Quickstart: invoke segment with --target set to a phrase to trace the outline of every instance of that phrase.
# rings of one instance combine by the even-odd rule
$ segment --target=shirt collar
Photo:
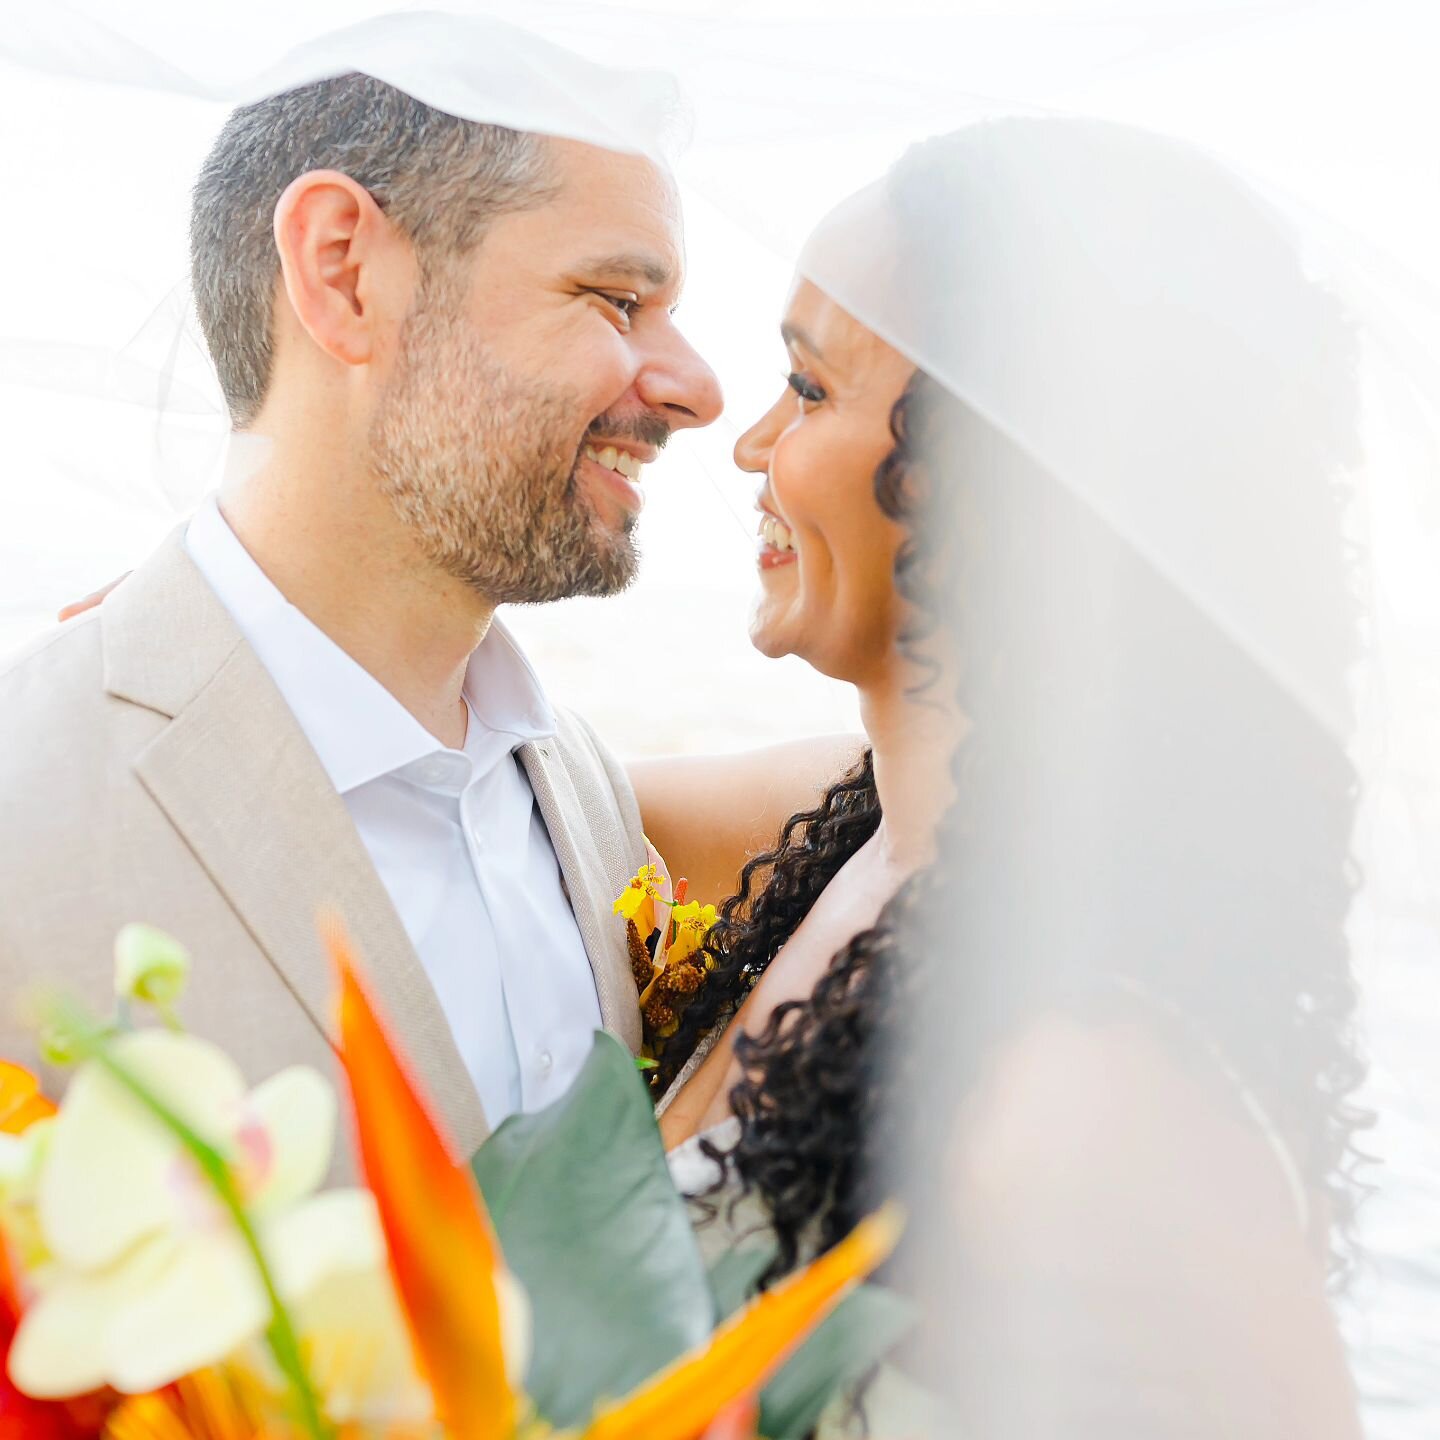
[[[381,684],[283,596],[239,541],[211,496],[187,526],[186,545],[191,557],[271,676],[340,795],[447,749]],[[467,667],[464,691],[472,716],[465,751],[473,766],[495,761],[524,743],[555,734],[555,716],[534,671],[508,629],[495,617]],[[477,720],[483,734],[473,734]]]

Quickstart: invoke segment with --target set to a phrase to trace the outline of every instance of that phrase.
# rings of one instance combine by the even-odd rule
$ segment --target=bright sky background
[[[1379,242],[1401,265],[1434,275],[1440,251],[1432,6],[1227,0],[1195,3],[823,3],[806,0],[639,6],[520,1],[459,7],[515,19],[598,60],[678,69],[693,107],[694,145],[678,166],[686,196],[690,278],[681,323],[723,379],[728,414],[706,433],[682,435],[648,475],[643,580],[620,600],[566,604],[512,616],[557,697],[577,702],[622,749],[721,748],[858,722],[850,691],[791,662],[763,662],[748,649],[744,619],[754,589],[752,484],[729,460],[734,438],[780,386],[784,359],[775,328],[799,239],[831,202],[876,175],[906,142],[998,107],[1078,110],[1132,119],[1194,138]],[[0,483],[0,651],[40,630],[56,606],[137,563],[212,480],[221,421],[192,336],[182,334],[188,188],[226,105],[37,74],[2,58],[25,50],[25,16],[18,30],[0,41],[0,124],[8,224],[0,235],[6,302],[0,318],[0,420],[6,437]],[[86,0],[72,10],[100,18],[183,67],[210,77],[249,74],[299,40],[386,9],[434,8],[347,0],[263,0],[199,6],[179,0]],[[196,414],[169,414],[158,431],[148,402],[178,338],[177,376],[198,378]],[[121,353],[137,404],[72,393],[87,364],[97,375]],[[636,695],[633,665],[649,646],[674,657],[675,670]],[[59,7],[28,19],[53,27]]]

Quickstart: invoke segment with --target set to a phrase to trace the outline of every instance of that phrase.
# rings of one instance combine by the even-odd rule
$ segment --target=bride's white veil
[[[911,1076],[910,1143],[901,1160],[927,1224],[920,1278],[954,1321],[939,1367],[960,1410],[982,1435],[1218,1434],[1271,1410],[1278,1435],[1346,1402],[1343,1390],[1262,1399],[1286,1368],[1256,1337],[1299,1325],[1267,1266],[1227,1249],[1237,1206],[1250,1206],[1271,1260],[1308,1245],[1340,1283],[1355,1259],[1353,1223],[1368,1149],[1363,990],[1432,951],[1434,752],[1422,721],[1440,661],[1431,600],[1436,397],[1397,356],[1424,350],[1414,311],[1398,351],[1393,314],[1374,305],[1364,261],[1204,150],[1155,133],[1090,117],[997,117],[927,141],[826,218],[801,256],[801,273],[921,367],[893,418],[915,538],[899,576],[923,617],[911,646],[936,668],[928,698],[961,703],[970,727],[955,762],[956,798],[936,871],[901,897],[915,969],[896,978],[896,1066]],[[1268,1196],[1281,1216],[1272,1233],[1260,1212]]]
[[[200,15],[150,0],[116,21],[97,3],[30,11],[0,38],[8,120],[50,116],[12,163],[20,231],[6,248],[14,305],[0,329],[0,391],[13,459],[0,490],[0,613],[63,576],[70,595],[122,568],[94,543],[68,544],[80,510],[148,536],[194,499],[221,460],[227,425],[183,292],[185,192],[227,105],[357,67],[461,116],[663,155],[678,173],[691,222],[690,297],[740,424],[778,382],[777,309],[793,265],[915,362],[926,375],[912,410],[919,543],[911,573],[940,673],[972,714],[958,769],[962,806],[919,914],[926,960],[904,1060],[923,1143],[906,1151],[932,1277],[964,1272],[935,1183],[986,1058],[1046,1007],[1130,1004],[1184,1072],[1208,1071],[1250,1124],[1317,1250],[1349,1202],[1351,1113],[1377,1106],[1381,1124],[1354,1139],[1389,1162],[1364,1176],[1381,1190],[1333,1250],[1354,1262],[1344,1313],[1369,1424],[1381,1440],[1417,1440],[1440,1416],[1426,1364],[1440,1364],[1436,1257],[1422,1207],[1440,1195],[1440,1122],[1432,1103],[1440,822],[1440,221],[1429,142],[1437,121],[1425,4],[1162,3],[862,4],[472,4],[458,14],[337,4],[257,3]],[[1037,1335],[1058,1351],[1087,1330],[1058,1274],[1023,1297]],[[930,1334],[973,1356],[976,1315],[941,1286]],[[1039,1412],[1068,1378],[1031,1351],[1023,1378],[1005,1374]],[[70,126],[67,99],[106,85],[114,125],[91,135]],[[78,215],[77,186],[99,223],[44,232],[46,214]],[[112,436],[113,470],[96,474],[94,434]],[[718,475],[728,435],[695,440]]]

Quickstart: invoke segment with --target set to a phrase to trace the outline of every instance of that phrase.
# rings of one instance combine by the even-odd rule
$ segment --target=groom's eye
[[[791,371],[786,378],[787,383],[804,404],[820,404],[826,397],[826,392],[806,375]]]
[[[588,292],[603,300],[628,319],[632,318],[640,307],[640,302],[637,296],[630,294],[617,294],[597,289],[592,289]]]

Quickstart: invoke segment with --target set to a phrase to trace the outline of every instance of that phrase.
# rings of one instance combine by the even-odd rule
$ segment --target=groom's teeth
[[[618,473],[633,481],[639,480],[643,467],[642,462],[635,457],[610,445],[600,450],[586,444],[583,448],[583,454],[597,463]]]

